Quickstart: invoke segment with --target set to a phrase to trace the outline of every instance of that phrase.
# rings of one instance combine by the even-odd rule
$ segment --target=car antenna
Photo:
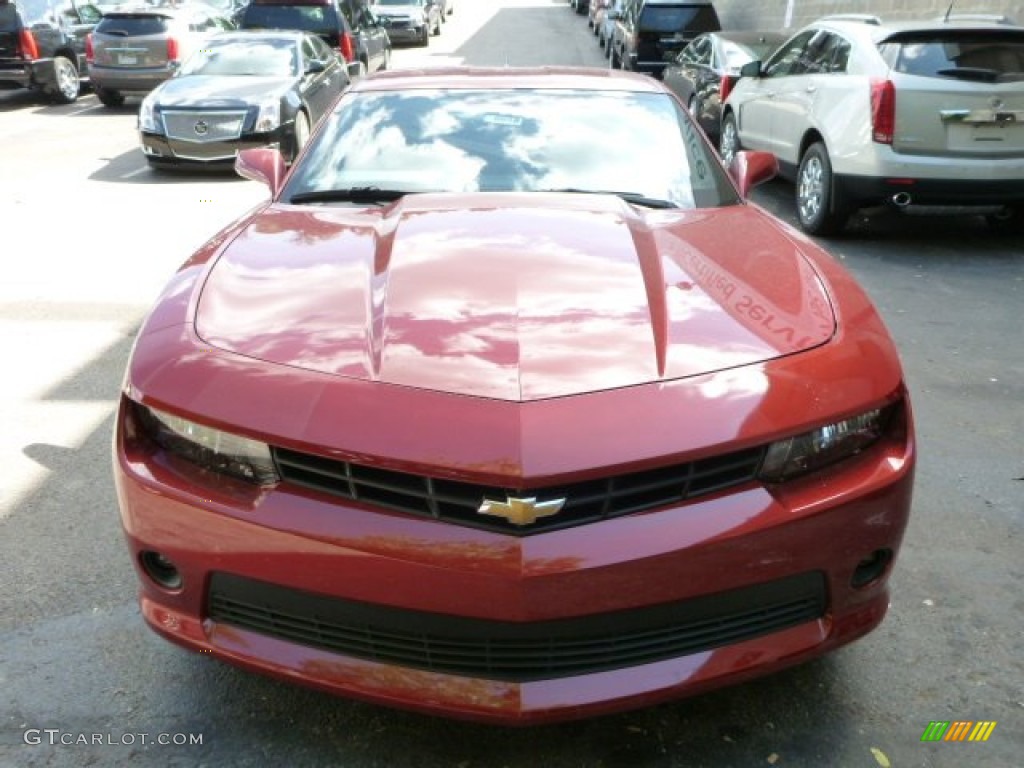
[[[943,18],[943,23],[948,23],[950,16],[956,0],[951,0],[951,1]]]

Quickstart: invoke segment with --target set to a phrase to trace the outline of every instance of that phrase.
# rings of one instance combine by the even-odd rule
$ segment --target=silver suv
[[[1024,28],[996,19],[945,17],[934,21],[883,23],[875,16],[826,17],[797,32],[765,62],[748,63],[722,109],[720,148],[726,163],[740,148],[771,151],[778,158],[782,175],[795,179],[798,224],[810,234],[825,235],[840,231],[855,209],[886,204],[909,210],[971,209],[987,214],[992,226],[1019,231],[1024,221]]]
[[[178,6],[121,8],[106,13],[87,40],[86,50],[90,79],[95,93],[104,106],[115,107],[124,103],[124,92],[147,93],[175,74],[183,60],[215,33],[234,29],[234,23],[213,7],[198,3]]]

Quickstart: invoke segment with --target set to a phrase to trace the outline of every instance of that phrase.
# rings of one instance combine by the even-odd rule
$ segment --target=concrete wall
[[[716,0],[715,5],[724,28],[798,28],[824,15],[840,13],[872,13],[885,20],[928,18],[944,14],[949,5],[949,0]],[[1024,0],[955,0],[954,12],[1000,13],[1009,15],[1019,24],[1024,24]]]

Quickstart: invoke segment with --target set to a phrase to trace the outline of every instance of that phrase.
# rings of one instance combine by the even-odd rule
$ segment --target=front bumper
[[[390,25],[386,27],[389,39],[394,44],[403,44],[420,43],[429,37],[428,24],[425,22],[415,26],[398,26]]]
[[[115,449],[115,475],[127,541],[140,576],[142,614],[153,629],[174,642],[255,671],[358,699],[438,714],[510,724],[556,721],[643,706],[744,680],[816,657],[867,633],[883,619],[888,603],[889,562],[876,577],[855,588],[855,573],[874,552],[898,552],[910,508],[914,452],[912,438],[888,439],[831,470],[771,490],[756,483],[673,507],[527,537],[513,537],[363,507],[284,483],[263,490],[209,475],[138,440],[129,405],[121,404]],[[435,668],[395,663],[390,651],[338,652],[353,641],[345,633],[361,620],[389,648],[411,653],[402,623],[466,649],[515,636],[557,655],[573,645],[542,638],[608,634],[665,612],[684,617],[685,631],[709,636],[668,658],[582,666],[580,672],[514,674],[500,669],[459,672],[447,662]],[[715,633],[733,604],[741,614],[786,585],[820,582],[820,605],[760,632]],[[158,552],[178,567],[181,588],[163,589],[139,566],[144,552]],[[312,621],[318,638],[303,634]]]
[[[140,132],[141,147],[149,162],[154,165],[173,167],[207,167],[233,171],[235,158],[238,151],[248,148],[271,147],[280,148],[288,158],[291,149],[291,139],[282,127],[272,132],[255,134],[242,134],[238,140],[210,142],[190,142],[172,139],[160,134]]]

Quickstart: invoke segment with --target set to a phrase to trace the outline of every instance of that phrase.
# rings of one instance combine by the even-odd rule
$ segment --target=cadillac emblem
[[[519,498],[507,497],[505,502],[484,499],[477,513],[501,517],[518,526],[523,526],[531,524],[539,518],[553,515],[560,511],[566,502],[565,498],[539,501],[535,497],[525,498]]]
[[[209,127],[207,123],[202,120],[200,120],[195,123],[194,128],[194,132],[199,136],[203,136],[208,133]]]

